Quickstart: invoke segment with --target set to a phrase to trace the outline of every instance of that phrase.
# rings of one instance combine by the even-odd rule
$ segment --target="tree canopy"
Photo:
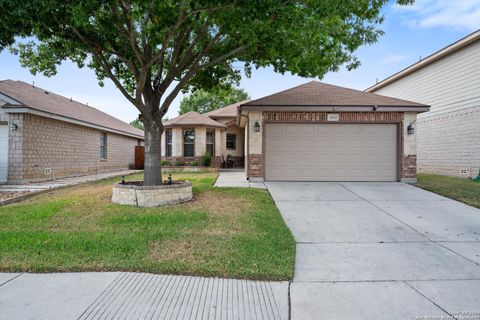
[[[144,124],[138,119],[136,119],[132,121],[129,124],[132,126],[141,130],[144,130]]]
[[[200,89],[186,96],[181,100],[179,114],[184,114],[191,111],[195,111],[200,113],[204,113],[238,102],[249,99],[250,98],[247,92],[240,88],[231,87],[229,88],[215,88],[211,90]]]
[[[219,85],[238,84],[241,75],[240,68],[248,76],[254,68],[270,66],[278,73],[288,72],[305,77],[322,77],[326,72],[338,70],[343,64],[350,69],[360,65],[354,51],[362,45],[375,42],[383,32],[377,27],[384,20],[380,10],[390,0],[340,0],[336,1],[316,0],[303,1],[255,0],[86,0],[80,1],[66,0],[0,0],[0,48],[13,45],[12,51],[19,55],[21,64],[35,74],[40,72],[48,76],[55,75],[59,64],[69,59],[79,66],[93,68],[101,86],[106,78],[111,79],[123,95],[140,111],[145,128],[145,184],[161,184],[160,153],[161,121],[175,97],[183,90],[209,89]],[[413,0],[396,0],[403,5]]]

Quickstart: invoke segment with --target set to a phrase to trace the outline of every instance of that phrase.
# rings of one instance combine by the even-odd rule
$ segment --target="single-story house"
[[[213,156],[212,163],[214,167],[219,167],[230,157],[233,163],[233,167],[240,168],[244,168],[245,153],[244,148],[244,128],[240,128],[237,124],[238,108],[241,104],[250,101],[246,100],[203,114],[192,111],[170,120],[164,123],[164,133],[162,136],[162,158],[168,161],[172,164],[196,161],[201,163],[203,155],[208,152]]]
[[[19,184],[50,180],[61,177],[84,175],[116,170],[127,169],[134,163],[134,147],[143,143],[144,137],[143,131],[136,128],[99,110],[54,93],[20,81],[5,80],[0,82],[0,183]]]
[[[428,105],[397,99],[313,81],[257,100],[238,103],[206,114],[188,113],[165,123],[166,130],[162,141],[165,158],[186,160],[201,156],[207,150],[215,155],[217,167],[222,156],[234,151],[240,167],[243,161],[247,178],[251,180],[286,181],[400,181],[413,182],[416,178],[416,136],[414,125],[418,113],[429,111]]]
[[[417,145],[417,166],[418,172],[431,173],[464,177],[476,177],[480,170],[480,33],[480,29],[469,35],[398,72],[370,87],[365,91],[387,96],[415,101],[431,105],[430,111],[419,115],[416,125],[418,130]]]

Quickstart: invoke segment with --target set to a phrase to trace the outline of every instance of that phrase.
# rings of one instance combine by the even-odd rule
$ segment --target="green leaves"
[[[184,114],[191,111],[195,111],[200,113],[204,113],[244,100],[249,99],[249,96],[247,92],[240,88],[227,87],[227,88],[217,87],[208,91],[203,89],[195,91],[189,95],[184,97],[180,103],[180,108],[179,113]]]
[[[101,85],[105,78],[110,78],[131,103],[135,105],[146,118],[162,117],[179,91],[205,89],[238,83],[240,76],[239,66],[245,69],[248,77],[252,68],[271,66],[279,73],[289,72],[298,76],[322,78],[326,72],[338,70],[344,64],[350,70],[360,65],[354,51],[361,46],[377,41],[383,32],[377,27],[383,20],[380,9],[389,1],[385,0],[347,0],[331,1],[319,0],[299,1],[257,0],[233,1],[216,0],[156,1],[128,0],[89,0],[75,1],[53,0],[32,0],[28,1],[0,0],[1,21],[0,30],[0,48],[13,45],[12,51],[20,56],[22,65],[34,72],[52,76],[56,74],[56,66],[69,59],[81,67],[86,66],[94,70]],[[412,0],[398,0],[398,4],[411,4]],[[25,43],[20,38],[33,37],[34,41]]]

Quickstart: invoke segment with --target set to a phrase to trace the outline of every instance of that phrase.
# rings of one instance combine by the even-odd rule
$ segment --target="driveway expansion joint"
[[[0,287],[7,284],[8,283],[13,281],[23,275],[25,273],[18,273],[20,274],[16,275],[9,279],[5,281],[0,283]]]
[[[438,308],[450,316],[454,319],[456,319],[452,314],[443,308],[434,301],[415,288],[406,281],[403,281],[406,285],[423,297],[429,301],[433,304]]]

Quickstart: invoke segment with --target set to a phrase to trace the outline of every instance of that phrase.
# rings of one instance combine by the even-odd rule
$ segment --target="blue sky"
[[[360,48],[357,53],[362,65],[353,71],[340,70],[340,72],[327,74],[321,81],[333,84],[362,90],[375,83],[376,79],[381,80],[407,66],[480,28],[480,0],[417,0],[413,6],[399,7],[392,2],[384,8],[385,22],[381,27],[386,33],[376,44]],[[92,69],[79,69],[73,64],[66,62],[59,68],[56,76],[49,78],[40,75],[34,76],[19,65],[18,58],[5,50],[0,55],[0,79],[13,79],[31,83],[35,80],[35,85],[92,106],[128,122],[138,117],[138,111],[121,94],[108,79],[104,88],[99,87]],[[255,70],[250,78],[243,77],[240,85],[255,99],[311,80],[295,76],[276,74],[271,68]],[[167,115],[170,119],[178,114],[180,95],[172,105]]]

